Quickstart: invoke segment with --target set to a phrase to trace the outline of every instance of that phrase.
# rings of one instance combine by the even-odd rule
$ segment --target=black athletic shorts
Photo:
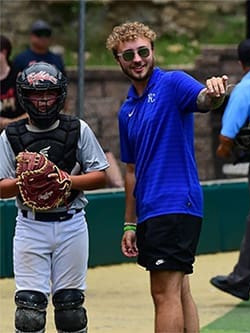
[[[201,229],[202,222],[202,218],[196,216],[184,214],[169,214],[151,218],[137,225],[137,229],[136,233],[137,239],[137,245],[139,252],[137,260],[138,264],[150,271],[157,270],[168,270],[181,271],[187,274],[193,273],[193,265],[196,251]]]

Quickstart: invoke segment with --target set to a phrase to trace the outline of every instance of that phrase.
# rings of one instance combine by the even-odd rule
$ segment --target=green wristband
[[[125,231],[123,232],[130,231],[134,231],[135,233],[136,229],[136,225],[125,225],[123,230]]]

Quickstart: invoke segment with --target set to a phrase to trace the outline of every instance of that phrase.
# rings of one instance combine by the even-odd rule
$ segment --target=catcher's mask
[[[63,74],[54,66],[45,62],[38,62],[26,68],[18,75],[16,82],[18,99],[22,107],[28,113],[32,123],[42,129],[48,128],[50,126],[58,119],[59,112],[63,109],[67,92],[67,80]],[[50,103],[49,99],[44,99],[43,94],[40,94],[40,99],[32,100],[32,93],[44,92],[47,91],[56,91],[58,92],[54,103]],[[42,111],[41,112],[41,104],[42,105]]]

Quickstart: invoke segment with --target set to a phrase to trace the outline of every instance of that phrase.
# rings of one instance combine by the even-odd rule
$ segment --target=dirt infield
[[[106,266],[89,269],[88,276],[88,289],[86,293],[86,306],[88,310],[89,322],[89,333],[153,333],[153,308],[149,293],[149,286],[148,273],[134,264],[123,264],[114,266]],[[225,274],[229,273],[236,262],[238,257],[238,252],[227,252],[218,254],[197,256],[194,274],[190,277],[192,292],[198,307],[201,328],[229,311],[236,305],[240,303],[240,300],[219,291],[210,285],[209,280],[211,276],[219,274]],[[13,315],[15,307],[13,302],[14,284],[14,279],[0,279],[0,333],[13,333]],[[50,304],[47,319],[47,333],[56,333],[53,321],[53,310]]]

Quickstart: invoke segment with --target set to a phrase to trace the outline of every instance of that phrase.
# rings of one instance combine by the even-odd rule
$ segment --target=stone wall
[[[76,70],[68,70],[67,73],[69,79],[68,98],[68,103],[69,113],[78,115],[80,111],[80,117],[88,123],[95,133],[103,148],[111,150],[119,160],[119,141],[117,115],[119,108],[125,98],[129,86],[129,82],[120,71],[117,67],[117,70],[111,70],[107,69],[99,70],[85,70],[84,97],[84,109],[79,111],[77,108],[77,92],[78,74]],[[120,162],[120,165],[123,171],[123,166]]]
[[[127,93],[129,82],[117,67],[117,70],[110,70],[106,69],[98,70],[86,70],[85,74],[84,109],[82,112],[83,119],[87,121],[94,131],[101,143],[103,147],[108,148],[113,151],[116,157],[119,158],[119,142],[117,122],[117,112]],[[222,177],[221,168],[221,163],[215,156],[215,150],[218,143],[217,137],[220,129],[222,111],[218,110],[205,114],[195,114],[195,148],[200,180],[209,180]],[[195,66],[191,68],[180,68],[204,83],[208,77],[226,74],[230,77],[229,81],[233,84],[240,80],[242,73],[236,57],[236,46],[228,47],[219,47],[212,46],[203,48],[201,56],[197,60]],[[77,72],[74,70],[68,70],[69,82],[69,108],[71,113],[75,115],[77,92]]]
[[[203,115],[196,115],[196,138],[195,140],[197,157],[197,161],[199,168],[200,177],[202,180],[226,178],[226,176],[222,172],[222,167],[225,162],[217,158],[215,154],[218,143],[218,137],[221,126],[221,120],[225,105],[223,107],[208,114],[208,123],[204,124]],[[220,76],[224,74],[228,75],[230,85],[235,85],[242,77],[243,73],[238,62],[236,50],[237,45],[228,47],[224,46],[210,46],[203,48],[201,56],[197,59],[193,73],[196,78],[201,81],[213,75]],[[202,134],[203,128],[206,128],[203,133]]]

